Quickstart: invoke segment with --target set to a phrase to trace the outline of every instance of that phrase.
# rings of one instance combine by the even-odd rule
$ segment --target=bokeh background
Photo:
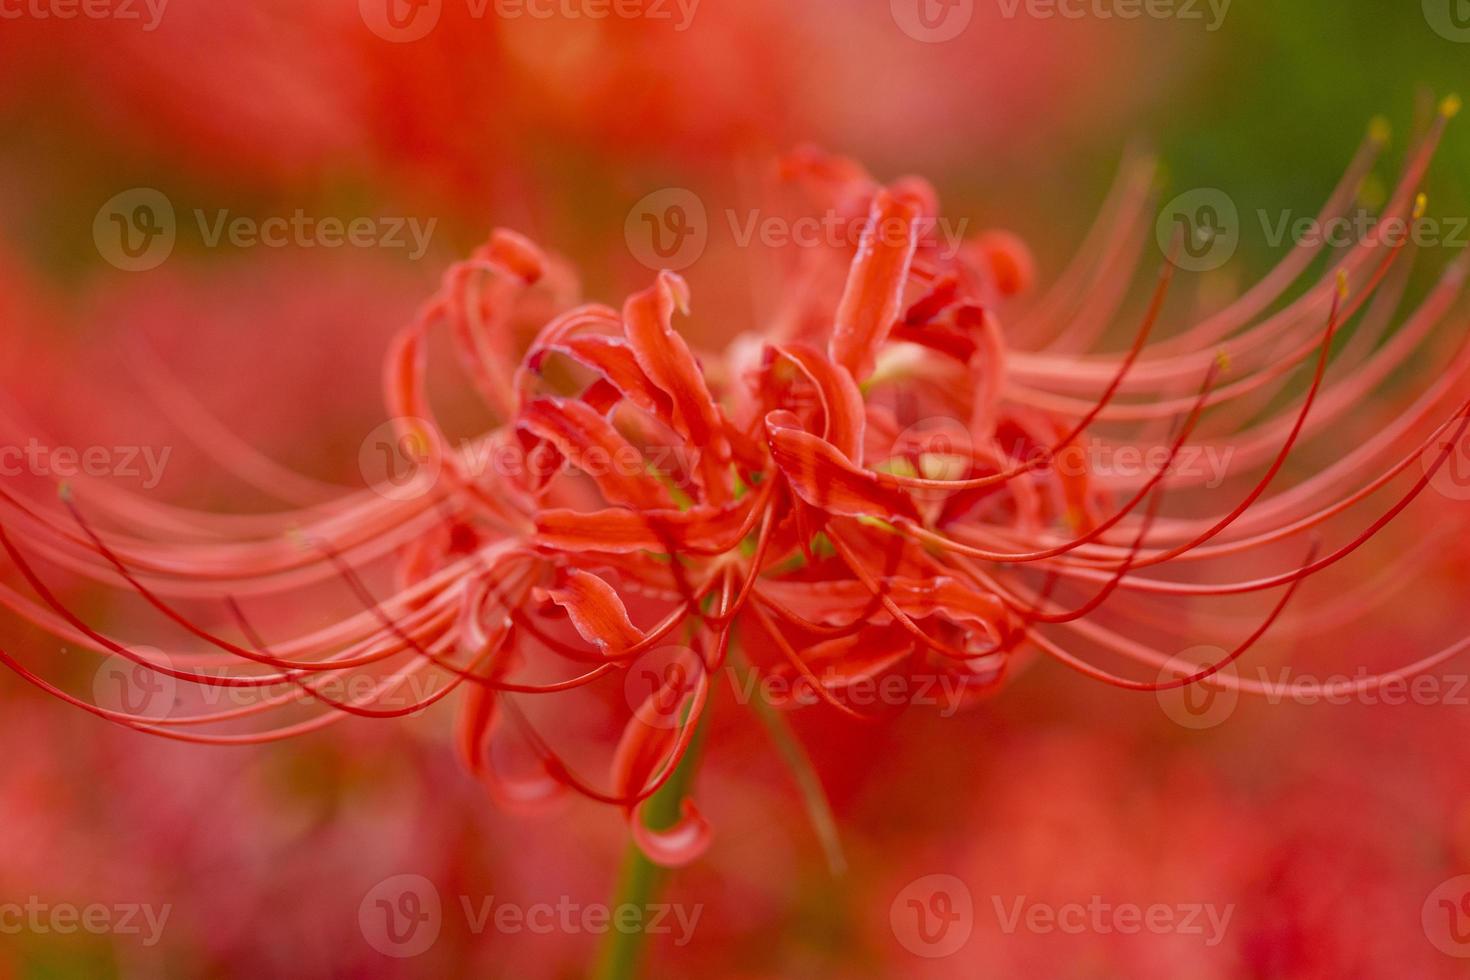
[[[395,36],[377,0],[272,0],[88,6],[107,15],[63,17],[64,0],[0,1],[0,324],[4,409],[71,444],[169,447],[158,500],[250,512],[270,502],[202,451],[179,417],[212,417],[271,459],[318,480],[360,486],[359,446],[383,417],[377,384],[383,348],[447,267],[500,224],[526,232],[578,267],[590,297],[613,302],[651,276],[625,234],[630,212],[646,195],[687,188],[714,214],[759,206],[774,156],[807,142],[858,158],[883,178],[918,172],[935,181],[950,215],[1019,232],[1034,248],[1043,282],[1065,267],[1126,152],[1156,151],[1168,175],[1161,196],[1203,186],[1224,189],[1246,217],[1233,262],[1190,287],[1200,304],[1256,279],[1281,253],[1250,215],[1315,212],[1375,115],[1395,129],[1387,161],[1361,194],[1371,204],[1436,97],[1470,82],[1470,14],[1462,0],[1176,3],[1171,16],[1120,17],[1128,3],[1097,0],[1075,19],[1038,4],[962,0],[963,29],[950,41],[914,35],[905,0],[710,0],[657,17],[592,19],[573,1],[546,19],[442,0],[424,37]],[[702,910],[692,937],[650,936],[650,976],[1463,977],[1425,908],[1442,883],[1470,871],[1470,694],[1455,663],[1439,695],[1406,706],[1240,703],[1218,725],[1184,726],[1151,695],[1112,690],[1039,662],[994,699],[951,718],[918,708],[865,728],[818,707],[795,717],[837,811],[850,868],[834,879],[779,756],[739,704],[719,705],[698,793],[719,834],[708,858],[670,880],[665,899]],[[0,680],[0,902],[169,908],[162,934],[0,932],[0,977],[576,977],[586,972],[597,935],[478,930],[461,905],[607,902],[627,841],[617,813],[582,801],[531,814],[505,812],[455,762],[447,708],[403,722],[348,721],[327,733],[268,748],[210,750],[162,744],[70,710],[7,676]],[[1412,580],[1383,582],[1381,605],[1313,618],[1260,656],[1321,677],[1404,663],[1465,633],[1464,501],[1443,497],[1409,511],[1379,546],[1311,597],[1322,604],[1413,548]],[[210,246],[193,214],[400,217],[434,225],[426,248]],[[762,256],[736,245],[715,219],[706,251],[690,268],[696,340],[710,347],[760,325]],[[1060,908],[1071,903],[1233,909],[1220,936],[1169,933],[1006,929],[1015,902]],[[165,262],[140,272],[117,269],[92,233],[103,202],[137,187],[158,190],[177,212],[177,241]],[[358,911],[374,890],[397,875],[422,875],[444,902],[439,939],[413,958],[386,957],[364,934]],[[908,890],[936,873],[957,879],[973,904],[969,937],[952,956],[923,957],[890,913]],[[1434,214],[1470,215],[1470,128],[1452,125],[1427,186]],[[3,645],[84,691],[97,665],[6,618]],[[160,363],[206,412],[182,411],[160,391]],[[1451,257],[1449,247],[1426,250],[1410,294]],[[124,614],[96,605],[87,611],[125,632]],[[1218,642],[1213,618],[1200,613],[1200,642]],[[1432,376],[1430,362],[1394,382],[1408,386]]]

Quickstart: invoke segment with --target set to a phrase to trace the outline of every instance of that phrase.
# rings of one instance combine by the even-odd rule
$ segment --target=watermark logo
[[[492,17],[504,21],[527,19],[542,21],[557,19],[575,22],[586,20],[596,21],[609,19],[663,21],[672,23],[674,32],[686,32],[692,25],[700,0],[463,0],[464,12],[470,19],[478,21]],[[359,14],[371,32],[391,43],[409,43],[423,39],[438,26],[442,17],[444,0],[359,0]]]
[[[1470,875],[1460,875],[1443,882],[1428,894],[1421,911],[1421,922],[1425,935],[1437,949],[1449,956],[1459,958],[1470,958]]]
[[[178,703],[178,680],[169,674],[137,662],[120,654],[112,654],[102,662],[93,677],[94,703],[103,708],[151,721],[158,721],[169,717]],[[142,659],[166,669],[171,669],[169,658],[161,651],[151,647],[132,647],[132,651]]]
[[[1442,439],[1436,439],[1421,455],[1420,460],[1424,473],[1430,477],[1430,486],[1437,492],[1448,499],[1456,501],[1470,500],[1470,427],[1445,451],[1448,438],[1459,428],[1459,423],[1455,421]]]
[[[690,28],[701,0],[466,0],[472,17],[484,17],[487,4],[492,5],[496,16],[504,21],[525,18],[539,20],[562,19],[572,21],[609,19],[671,21],[675,32],[682,33]]]
[[[193,213],[202,244],[211,249],[227,244],[237,249],[266,248],[380,248],[386,250],[404,250],[410,260],[416,261],[425,256],[439,219],[395,216],[342,218],[335,216],[315,216],[298,207],[289,215],[275,215],[262,218],[233,214],[227,209],[215,209],[212,214],[201,208],[194,208]]]
[[[1408,217],[1378,215],[1363,208],[1325,220],[1312,216],[1298,216],[1288,209],[1274,217],[1265,209],[1258,209],[1257,215],[1267,244],[1275,249],[1288,241],[1297,246],[1319,247],[1323,245],[1336,249],[1343,249],[1356,245],[1398,247],[1411,243],[1420,248],[1445,248],[1460,249],[1470,246],[1467,230],[1470,226],[1470,219],[1463,216],[1432,216],[1416,212]]]
[[[47,479],[68,480],[83,477],[98,479],[106,478],[137,479],[144,490],[156,489],[162,481],[172,452],[172,447],[134,446],[51,446],[31,436],[24,445],[0,446],[0,476],[15,477],[26,475]]]
[[[1422,0],[1423,13],[1427,23],[1435,33],[1449,41],[1460,43],[1470,43],[1470,0]]]
[[[1205,32],[1215,32],[1222,26],[1233,0],[998,0],[1001,17],[1010,20],[1022,15],[1035,20],[1065,19],[1070,20],[1088,19],[1098,21],[1148,19],[1203,22]]]
[[[421,875],[401,874],[382,881],[365,895],[359,907],[358,920],[362,934],[371,947],[382,954],[396,958],[411,958],[426,952],[437,941],[442,927],[443,913],[441,897],[433,882]]]
[[[867,214],[852,214],[833,209],[795,216],[766,212],[760,209],[723,209],[720,221],[712,221],[700,197],[683,188],[668,188],[646,195],[630,211],[625,222],[625,238],[632,255],[648,268],[682,270],[697,261],[706,249],[712,232],[724,233],[736,248],[857,250],[865,235],[897,248],[914,239],[920,249],[935,251],[940,259],[951,260],[959,254],[967,237],[969,220],[926,216],[916,222],[894,216],[874,225]]]
[[[692,480],[694,454],[688,447],[669,445],[642,448],[624,445],[611,450],[597,445],[564,450],[544,440],[527,447],[514,438],[463,439],[454,444],[438,446],[429,421],[414,417],[402,417],[377,426],[363,441],[359,450],[359,470],[368,486],[381,495],[399,501],[416,499],[435,490],[447,459],[452,459],[457,472],[469,480],[495,477],[538,488],[560,475],[582,475],[598,479],[611,475],[638,477],[656,475],[674,487],[687,488]]]
[[[138,22],[144,32],[153,32],[160,25],[169,0],[0,0],[0,20],[74,20],[79,18],[98,21],[111,20],[122,22]]]
[[[684,722],[688,700],[695,690],[705,670],[704,664],[697,653],[688,647],[669,645],[647,652],[636,658],[624,675],[624,690],[627,702],[642,723],[652,728],[671,729],[680,727]]]
[[[891,459],[883,466],[889,471],[904,476],[946,481],[962,480],[969,476],[976,449],[970,428],[958,419],[947,416],[938,416],[920,420],[905,428],[894,440]],[[911,491],[917,499],[933,502],[945,500],[952,492],[942,488],[924,488]]]
[[[890,11],[895,22],[902,31],[912,39],[925,43],[941,43],[952,40],[965,31],[973,18],[975,6],[974,0],[890,0]]]
[[[359,452],[359,469],[369,487],[376,493],[388,499],[403,502],[419,499],[433,490],[442,474],[443,456],[433,448],[431,423],[419,418],[407,417],[386,422],[373,429],[361,444]]]
[[[497,933],[511,935],[526,933],[545,935],[557,933],[568,935],[584,934],[603,935],[614,931],[624,935],[640,934],[669,936],[674,946],[683,948],[691,941],[704,909],[703,904],[661,903],[642,904],[624,903],[613,906],[600,903],[582,904],[563,894],[556,902],[519,903],[502,901],[491,895],[473,899],[468,895],[460,895],[460,903],[469,931],[478,936],[492,926]]]
[[[920,248],[931,248],[939,252],[939,257],[948,260],[957,256],[965,240],[969,221],[963,218],[956,222],[946,218],[923,217],[915,225],[905,218],[891,217],[873,226],[867,215],[844,214],[834,209],[793,218],[763,213],[759,208],[743,212],[726,208],[725,217],[731,237],[738,248],[745,249],[755,244],[771,249],[791,247],[804,248],[857,249],[864,234],[872,234],[875,240],[894,247],[904,246],[912,235]]]
[[[1238,210],[1233,200],[1221,190],[1214,188],[1197,188],[1175,196],[1161,211],[1156,222],[1156,240],[1163,254],[1171,258],[1177,267],[1188,271],[1201,272],[1217,269],[1229,261],[1238,247],[1241,229]]]
[[[1055,904],[1031,901],[1024,895],[1012,896],[1009,902],[997,894],[990,898],[1001,930],[1006,936],[1022,931],[1040,935],[1059,933],[1071,935],[1139,934],[1191,936],[1201,937],[1206,948],[1218,946],[1223,940],[1236,907],[1233,903],[1221,906],[1210,903],[1153,903],[1145,906],[1129,902],[1115,903],[1093,894],[1086,903],[1078,901]]]
[[[359,0],[359,14],[370,31],[384,40],[395,43],[410,43],[421,39],[429,34],[437,25],[442,14],[443,0]]]
[[[709,224],[705,206],[697,195],[685,188],[665,188],[651,193],[640,199],[629,212],[625,221],[625,240],[634,258],[649,269],[679,271],[690,266],[701,257],[708,243]]]
[[[161,265],[173,251],[177,236],[177,226],[173,205],[165,194],[155,188],[139,187],[120,192],[103,204],[93,220],[93,239],[100,255],[116,268],[130,272],[148,271]]]
[[[234,214],[228,209],[195,208],[191,210],[200,243],[206,248],[345,248],[403,250],[413,262],[422,258],[428,250],[439,219],[397,216],[317,216],[297,207],[290,213],[259,217]],[[93,219],[93,239],[100,254],[111,264],[126,271],[145,271],[158,267],[172,254],[180,229],[172,201],[159,190],[144,187],[123,191],[105,203]]]
[[[1183,727],[1194,730],[1204,730],[1223,724],[1234,712],[1239,700],[1239,692],[1233,688],[1221,688],[1214,683],[1221,675],[1235,677],[1234,665],[1228,664],[1208,678],[1181,686],[1175,685],[1155,692],[1160,707],[1171,720]],[[1157,678],[1159,683],[1174,682],[1200,672],[1205,666],[1217,663],[1229,656],[1226,651],[1215,646],[1201,645],[1184,651],[1164,666]]]
[[[969,679],[957,673],[911,673],[889,672],[855,677],[827,668],[807,674],[795,671],[749,672],[743,675],[727,668],[731,691],[737,704],[765,703],[777,708],[810,707],[834,701],[860,712],[876,709],[933,708],[944,718],[952,717],[965,706],[968,693],[994,676],[982,674],[982,661],[971,664]]]
[[[73,935],[79,932],[95,935],[140,936],[143,947],[153,948],[160,941],[173,907],[170,903],[157,906],[145,903],[91,904],[83,906],[67,903],[51,904],[31,895],[24,904],[13,902],[0,903],[0,935],[18,935],[25,933],[36,935]]]
[[[974,908],[973,897],[967,885],[959,878],[946,874],[932,874],[914,880],[896,895],[890,907],[890,925],[899,943],[910,952],[923,958],[943,958],[958,952],[969,941],[974,925]]]
[[[504,935],[637,934],[669,936],[674,945],[681,948],[691,942],[704,909],[703,904],[660,903],[640,904],[581,903],[564,894],[555,900],[525,903],[502,900],[499,896],[460,894],[450,907],[455,915],[462,915],[464,927],[471,935],[481,936],[490,931]],[[382,954],[399,959],[418,957],[432,948],[443,931],[446,915],[451,914],[434,883],[418,874],[401,874],[380,882],[365,895],[359,907],[360,932],[371,947]]]

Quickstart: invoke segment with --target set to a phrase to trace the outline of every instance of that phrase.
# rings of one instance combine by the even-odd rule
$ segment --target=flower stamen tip
[[[1427,209],[1427,195],[1421,191],[1416,197],[1412,215],[1415,220],[1422,218]]]
[[[1370,121],[1368,132],[1370,140],[1381,146],[1386,146],[1391,142],[1392,128],[1390,121],[1384,115],[1374,116]]]
[[[1463,105],[1461,97],[1457,93],[1452,93],[1445,96],[1439,104],[1439,113],[1447,119],[1452,118],[1457,115]]]

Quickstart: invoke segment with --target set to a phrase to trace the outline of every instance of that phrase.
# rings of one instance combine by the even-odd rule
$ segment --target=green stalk
[[[764,726],[776,749],[793,777],[833,877],[838,879],[845,873],[847,865],[835,818],[820,779],[807,752],[792,730],[785,715],[757,693],[751,699],[752,709]],[[739,650],[731,649],[730,666],[738,674],[738,682],[742,690],[755,691],[755,680],[752,669]]]
[[[681,817],[683,801],[693,781],[704,736],[704,720],[701,716],[684,757],[671,777],[643,806],[644,823],[651,829],[662,830],[674,826]],[[611,907],[614,911],[625,904],[645,909],[655,901],[658,893],[668,876],[668,871],[650,861],[633,841],[629,843]],[[611,928],[602,944],[593,976],[599,980],[636,980],[644,947],[645,932],[639,930],[625,933]]]

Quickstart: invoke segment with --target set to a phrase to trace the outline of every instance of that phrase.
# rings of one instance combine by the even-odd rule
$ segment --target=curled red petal
[[[640,450],[625,439],[601,413],[583,401],[546,398],[527,403],[518,417],[517,425],[554,445],[559,452],[596,483],[609,503],[638,508],[670,508],[674,503],[665,486],[649,474],[647,461]]]
[[[824,438],[844,455],[855,460],[860,460],[866,425],[866,410],[859,387],[848,372],[842,370],[815,350],[799,344],[777,348],[780,353],[794,362],[816,387],[823,404],[826,422]]]
[[[789,412],[771,412],[766,419],[768,439],[776,463],[795,491],[806,503],[828,514],[855,517],[873,517],[885,520],[919,523],[919,516],[913,500],[891,477],[860,468],[828,442],[798,427]]]
[[[598,373],[633,404],[673,427],[673,404],[669,396],[647,377],[628,343],[619,338],[598,334],[583,334],[557,339],[531,350],[527,362],[532,369],[538,369],[546,354],[554,351],[565,355]]]
[[[562,585],[546,592],[552,602],[565,609],[579,634],[605,654],[616,656],[641,642],[647,635],[632,623],[623,602],[611,585],[599,576],[577,569],[568,569]]]
[[[885,190],[875,195],[837,312],[829,348],[831,358],[844,367],[860,382],[873,372],[878,349],[901,314],[904,290],[917,244],[921,206],[913,198],[899,196]]]
[[[750,504],[744,503],[720,508],[701,506],[685,511],[661,510],[634,511],[623,508],[613,508],[590,512],[556,509],[543,510],[536,515],[536,544],[546,548],[574,552],[583,551],[617,553],[644,551],[667,554],[674,550],[702,554],[717,554],[732,549],[748,533]]]
[[[671,827],[656,829],[648,827],[644,821],[643,814],[646,803],[635,808],[630,816],[630,826],[633,838],[648,859],[659,866],[672,868],[684,866],[696,860],[706,852],[712,839],[711,827],[692,799],[685,798],[682,802],[680,819]]]
[[[671,272],[662,272],[654,286],[629,298],[623,312],[626,332],[633,352],[646,375],[673,400],[673,428],[688,439],[693,447],[712,452],[717,460],[728,460],[729,450],[723,418],[707,386],[703,373],[685,341],[671,326],[674,311],[688,309],[688,289],[682,278]]]

